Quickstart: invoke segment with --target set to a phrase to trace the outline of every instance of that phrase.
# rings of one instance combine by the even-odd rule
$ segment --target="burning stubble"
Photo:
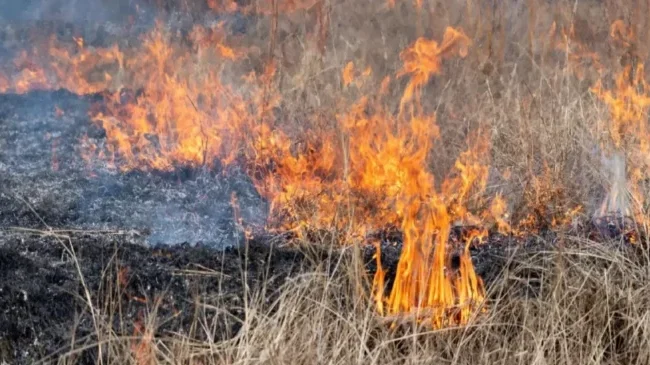
[[[341,85],[323,87],[323,95],[287,87],[287,80],[306,85],[326,70],[321,70],[329,41],[327,6],[318,5],[316,27],[307,32],[305,42],[315,48],[299,62],[315,61],[296,72],[291,61],[290,32],[279,28],[278,17],[293,19],[315,7],[315,2],[271,2],[274,6],[243,6],[233,2],[208,2],[206,6],[219,14],[235,14],[264,18],[271,32],[269,45],[249,44],[233,34],[224,21],[193,25],[176,31],[161,19],[135,39],[104,46],[93,46],[80,35],[64,41],[55,36],[44,37],[33,46],[18,50],[10,62],[0,68],[0,91],[21,94],[36,90],[66,89],[78,95],[100,94],[100,100],[90,110],[89,119],[106,134],[103,143],[84,137],[81,154],[91,170],[105,169],[121,175],[136,172],[172,172],[184,168],[208,171],[233,168],[243,170],[269,205],[268,217],[260,230],[277,233],[290,231],[302,239],[321,229],[340,233],[344,245],[362,242],[372,233],[397,227],[401,233],[403,248],[390,291],[386,290],[386,272],[379,266],[373,281],[373,293],[379,313],[388,316],[409,315],[436,328],[465,324],[480,310],[486,294],[482,281],[474,271],[469,250],[491,230],[514,235],[531,233],[543,225],[555,228],[572,219],[581,206],[576,204],[551,215],[539,208],[554,199],[552,169],[547,167],[548,176],[531,172],[532,212],[515,221],[508,220],[508,196],[490,182],[490,166],[494,148],[489,126],[479,122],[453,126],[462,137],[442,173],[433,173],[437,151],[445,150],[449,128],[439,121],[469,118],[472,106],[460,105],[460,116],[450,107],[440,114],[429,89],[444,74],[445,65],[482,61],[484,70],[490,69],[476,45],[481,24],[474,23],[475,38],[458,26],[427,31],[427,37],[413,37],[390,57],[397,60],[395,72],[385,65],[373,68],[367,60],[347,60],[329,72]],[[610,115],[597,125],[610,133],[595,138],[604,146],[615,146],[605,163],[612,171],[611,188],[598,214],[621,213],[645,222],[645,196],[640,186],[646,177],[648,147],[646,82],[642,64],[630,63],[618,75],[613,90],[596,80],[590,90],[608,109]],[[599,55],[578,40],[574,25],[564,28],[553,22],[548,33],[549,52],[564,52],[566,76],[584,80],[589,70],[605,79]],[[481,227],[461,245],[458,269],[452,271],[450,233],[456,225]],[[636,42],[634,33],[616,21],[609,32],[612,42],[630,50]],[[531,92],[519,102],[518,109],[531,111],[540,98]],[[308,106],[292,114],[287,96],[301,98]],[[491,103],[502,96],[493,95],[489,79],[485,93]],[[175,205],[169,205],[170,213],[160,213],[175,219]],[[53,157],[53,169],[58,169],[59,157]],[[422,2],[414,2],[421,17]],[[398,6],[391,0],[388,12]],[[459,82],[452,73],[448,82]]]

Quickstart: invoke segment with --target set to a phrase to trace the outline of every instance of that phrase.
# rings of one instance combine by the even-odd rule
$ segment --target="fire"
[[[400,55],[405,65],[397,75],[410,77],[400,103],[400,113],[392,119],[385,116],[366,118],[362,112],[356,112],[346,125],[357,128],[352,136],[361,135],[357,148],[350,148],[351,185],[362,188],[366,196],[385,196],[380,202],[392,203],[387,208],[388,215],[380,216],[383,224],[397,222],[403,233],[403,248],[392,289],[387,297],[377,294],[384,288],[385,274],[381,266],[375,275],[374,290],[378,309],[385,315],[413,314],[419,319],[428,321],[435,327],[467,323],[472,313],[481,305],[484,295],[483,283],[475,274],[469,253],[469,244],[464,248],[459,273],[449,273],[450,257],[448,249],[450,231],[455,221],[474,222],[478,219],[466,209],[472,191],[482,192],[486,187],[487,167],[481,164],[479,156],[487,151],[487,143],[481,138],[471,149],[461,154],[455,164],[455,171],[443,181],[441,191],[436,188],[434,176],[426,168],[432,145],[439,135],[434,116],[423,114],[420,104],[420,89],[434,75],[440,73],[442,58],[455,54],[466,55],[470,40],[460,31],[448,27],[441,43],[420,38]],[[492,211],[500,215],[503,211],[496,208]]]
[[[647,201],[645,197],[643,184],[650,176],[647,172],[650,165],[650,130],[648,124],[648,112],[650,108],[650,89],[645,77],[644,64],[637,60],[641,56],[635,53],[637,41],[634,32],[621,21],[615,21],[610,28],[610,35],[613,41],[626,49],[631,60],[616,77],[613,89],[608,89],[600,79],[590,90],[609,108],[609,120],[604,122],[606,131],[600,140],[604,153],[603,162],[611,171],[610,189],[597,215],[601,216],[609,214],[632,215],[638,224],[647,227],[648,220],[646,211]]]
[[[642,45],[637,39],[634,29],[626,24],[623,20],[619,19],[611,24],[609,34],[610,46],[621,51],[617,61],[623,66],[622,70],[614,73],[613,87],[608,87],[605,70],[600,55],[576,39],[577,33],[573,24],[567,29],[563,28],[561,32],[562,38],[555,42],[557,24],[553,23],[550,34],[557,49],[565,50],[571,71],[579,78],[583,79],[589,67],[594,70],[599,77],[594,83],[590,90],[609,110],[609,118],[598,123],[594,129],[595,138],[601,155],[601,162],[605,172],[609,174],[609,188],[607,194],[600,207],[595,214],[596,218],[607,216],[631,216],[642,226],[647,226],[647,202],[644,184],[648,177],[647,171],[650,163],[650,137],[647,117],[650,106],[650,96],[642,59],[646,58]],[[553,225],[566,224],[582,207],[578,206],[567,210],[564,217],[553,217]],[[534,216],[530,215],[522,221],[521,227],[526,231],[539,224]],[[557,184],[553,183],[538,190],[548,192],[553,191],[547,187]]]
[[[612,155],[608,160],[612,168],[612,177],[611,188],[598,214],[604,215],[610,213],[631,214],[641,223],[646,223],[646,215],[644,209],[646,204],[641,184],[648,176],[646,172],[650,164],[650,136],[648,126],[647,117],[650,106],[650,95],[645,76],[643,64],[627,65],[622,72],[616,77],[614,90],[607,90],[600,81],[591,90],[608,106],[610,114],[610,121],[606,123],[608,139],[604,141],[604,148]]]
[[[344,108],[331,120],[315,113],[304,127],[285,119],[274,111],[282,103],[273,59],[261,67],[245,67],[250,49],[228,46],[221,24],[210,28],[196,27],[183,39],[159,24],[136,45],[127,47],[88,48],[83,38],[75,38],[72,45],[65,45],[50,37],[45,55],[40,47],[19,54],[6,78],[0,78],[3,90],[20,93],[35,89],[67,89],[78,94],[103,93],[104,101],[91,109],[91,119],[106,131],[106,144],[100,147],[86,137],[82,142],[86,162],[120,170],[171,170],[179,166],[208,167],[240,164],[249,174],[259,191],[271,204],[267,229],[292,230],[300,235],[311,230],[328,229],[342,233],[346,242],[365,239],[369,232],[398,227],[403,235],[403,248],[390,294],[385,292],[385,273],[379,260],[373,290],[378,312],[391,316],[409,313],[435,327],[467,323],[485,298],[483,283],[474,271],[469,252],[470,243],[480,239],[482,232],[468,237],[460,255],[460,267],[456,270],[450,269],[452,252],[457,249],[449,240],[451,229],[458,224],[482,224],[490,221],[506,231],[506,205],[500,195],[489,202],[482,201],[488,178],[488,139],[480,130],[468,137],[468,150],[460,154],[451,172],[439,182],[430,170],[431,151],[441,136],[435,116],[422,106],[422,91],[432,78],[442,72],[443,59],[466,56],[472,42],[461,30],[447,27],[440,42],[420,37],[401,53],[402,68],[392,77],[386,76],[374,93],[363,95],[352,102],[340,100]],[[350,61],[340,73],[344,89],[360,88],[371,82],[372,68],[358,69]],[[388,91],[398,89],[402,77],[406,82],[397,109],[389,107]],[[311,6],[309,1],[279,3],[296,10]],[[233,8],[230,2],[213,2],[215,7]],[[238,217],[237,200],[233,195],[233,210]]]
[[[422,86],[428,82],[431,76],[440,72],[442,59],[457,54],[464,58],[467,54],[468,48],[471,42],[466,35],[452,28],[447,28],[441,44],[435,41],[423,38],[419,38],[413,45],[402,52],[401,57],[404,63],[404,66],[397,76],[410,75],[410,81],[403,95],[401,102],[402,106],[415,98],[420,99],[419,91]]]
[[[93,119],[107,131],[111,152],[124,161],[120,168],[124,170],[143,168],[169,170],[179,165],[204,166],[220,160],[227,164],[232,161],[238,148],[237,143],[240,139],[236,134],[246,129],[246,124],[257,115],[248,112],[249,105],[229,87],[222,82],[220,74],[222,66],[213,67],[213,61],[219,65],[237,58],[237,52],[219,43],[203,30],[196,28],[191,35],[196,47],[195,53],[189,55],[180,47],[175,47],[169,35],[159,27],[145,37],[137,58],[129,58],[123,61],[124,67],[133,73],[130,83],[143,89],[142,93],[138,95],[120,90],[109,96],[105,104],[92,115]]]
[[[133,357],[137,365],[149,365],[155,363],[155,355],[153,346],[154,334],[152,329],[146,326],[146,323],[143,319],[144,316],[142,310],[138,313],[139,319],[135,322],[134,331],[134,337],[140,338],[137,340],[133,340],[130,349]]]
[[[469,200],[469,194],[472,189],[484,190],[485,186],[486,171],[482,165],[473,162],[477,152],[481,147],[479,143],[479,148],[465,152],[459,158],[455,165],[456,174],[446,179],[440,192],[436,191],[433,176],[423,168],[427,156],[426,151],[411,159],[411,164],[406,167],[406,173],[410,181],[397,205],[401,220],[401,228],[404,235],[404,248],[398,264],[396,277],[390,295],[379,304],[379,308],[385,307],[385,313],[392,315],[410,313],[419,318],[425,318],[435,327],[440,327],[467,323],[472,313],[479,308],[484,297],[484,291],[481,279],[475,274],[469,253],[469,244],[474,237],[469,238],[461,256],[461,265],[458,273],[450,273],[449,236],[455,219],[470,222],[476,218],[467,211],[466,206]],[[384,287],[384,276],[381,270],[375,277],[374,286],[380,288]]]
[[[123,56],[117,46],[104,49],[99,48],[91,49],[84,48],[84,42],[82,38],[75,38],[74,47],[58,41],[55,37],[50,37],[42,45],[36,46],[29,50],[21,50],[11,64],[0,71],[0,91],[5,92],[25,93],[32,90],[49,90],[63,88],[75,93],[82,95],[100,92],[109,89],[113,89],[119,86],[113,84],[105,69],[113,69],[122,67]]]

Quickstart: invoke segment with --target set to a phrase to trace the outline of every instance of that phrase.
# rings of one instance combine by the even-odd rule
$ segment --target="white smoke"
[[[608,182],[609,188],[607,194],[600,207],[595,214],[596,217],[601,217],[609,215],[624,216],[631,216],[630,203],[630,192],[627,185],[626,168],[626,162],[624,152],[617,151],[608,156],[601,151],[601,162],[604,169],[608,175]]]

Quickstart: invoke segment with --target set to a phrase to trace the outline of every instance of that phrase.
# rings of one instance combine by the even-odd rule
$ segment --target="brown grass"
[[[299,130],[301,121],[319,111],[322,121],[333,121],[341,108],[341,97],[351,101],[375,88],[384,75],[393,75],[400,68],[399,52],[421,35],[439,40],[446,26],[462,27],[475,43],[466,59],[446,61],[444,72],[422,91],[424,108],[436,112],[443,136],[434,148],[431,169],[443,177],[461,151],[467,149],[469,131],[478,130],[489,135],[491,176],[488,192],[505,194],[515,218],[535,209],[554,211],[581,204],[590,215],[603,198],[608,181],[596,150],[608,116],[606,107],[588,90],[599,77],[588,64],[568,63],[567,53],[559,49],[549,32],[554,21],[558,29],[575,25],[576,41],[601,54],[606,82],[622,68],[626,51],[608,41],[609,24],[620,18],[635,29],[641,46],[650,40],[647,24],[648,3],[625,1],[426,1],[423,9],[414,8],[412,0],[396,0],[395,8],[387,8],[387,1],[323,0],[318,7],[270,17],[259,16],[239,43],[259,46],[261,60],[276,59],[279,64],[277,87],[282,96],[281,115]],[[488,288],[491,299],[482,313],[466,327],[431,330],[407,323],[394,329],[376,316],[371,302],[359,288],[359,262],[342,260],[335,276],[317,270],[294,278],[285,285],[277,302],[266,304],[264,293],[251,293],[250,301],[243,304],[246,315],[240,333],[229,342],[195,342],[188,337],[152,338],[147,331],[137,344],[98,329],[98,336],[107,349],[110,364],[137,363],[133,348],[142,348],[152,357],[140,356],[140,362],[167,364],[417,364],[647,364],[650,360],[650,278],[646,261],[600,244],[584,250],[542,252],[527,258],[513,257],[517,263]],[[350,60],[360,69],[372,66],[375,84],[358,90],[342,89],[340,72]],[[396,108],[401,90],[391,90]],[[210,328],[210,323],[197,323],[197,327]]]
[[[425,110],[436,114],[442,137],[432,149],[431,168],[441,182],[462,151],[467,150],[476,131],[488,136],[491,148],[483,162],[491,166],[488,194],[500,192],[508,197],[508,202],[515,219],[541,207],[551,213],[580,205],[588,215],[599,205],[607,189],[607,172],[601,165],[599,152],[608,117],[608,110],[589,89],[601,77],[586,59],[569,63],[567,49],[560,46],[561,29],[575,27],[575,35],[568,43],[574,55],[576,45],[597,52],[604,67],[602,78],[610,83],[621,68],[627,51],[610,41],[609,25],[616,20],[622,19],[636,29],[639,46],[649,34],[633,21],[631,7],[640,5],[629,2],[548,2],[533,0],[522,2],[453,1],[449,2],[425,1],[422,10],[415,7],[413,1],[399,0],[392,9],[382,0],[361,3],[347,0],[321,2],[325,5],[270,17],[259,16],[250,26],[249,33],[235,41],[273,51],[272,55],[258,57],[264,61],[271,57],[279,63],[276,88],[282,99],[279,125],[294,135],[310,127],[318,128],[324,124],[336,129],[336,116],[342,114],[361,96],[374,94],[384,76],[394,76],[401,67],[399,53],[419,36],[440,40],[446,26],[461,28],[474,41],[467,58],[446,60],[441,75],[435,77],[423,90],[422,103]],[[373,70],[372,80],[358,87],[342,87],[341,71],[351,60],[359,71],[369,67]],[[389,105],[396,110],[407,79],[403,78],[397,86],[390,89]],[[328,11],[329,31],[323,34],[317,26],[324,8]],[[271,28],[276,34],[269,40]],[[325,52],[319,47],[325,42]],[[554,22],[556,31],[551,35]]]
[[[97,333],[105,364],[400,364],[646,364],[650,359],[650,286],[646,251],[621,251],[617,243],[599,244],[565,236],[566,243],[581,249],[563,249],[513,254],[508,265],[489,288],[489,298],[483,310],[465,327],[434,330],[416,324],[408,317],[391,319],[396,325],[376,315],[371,300],[358,289],[358,262],[349,255],[334,263],[335,270],[326,273],[324,266],[292,278],[281,288],[279,297],[269,304],[265,291],[251,292],[242,307],[245,314],[240,333],[226,342],[206,341],[198,342],[191,337],[169,334],[155,338],[155,308],[145,315],[141,332],[131,337],[117,336],[101,318],[111,318],[109,308],[97,308]],[[211,306],[198,314],[194,330],[210,339],[213,314],[233,309]],[[61,357],[60,363],[76,363],[79,353],[89,348],[78,348]]]

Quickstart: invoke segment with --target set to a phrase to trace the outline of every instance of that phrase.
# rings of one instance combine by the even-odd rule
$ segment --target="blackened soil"
[[[210,246],[190,244],[150,246],[134,231],[109,232],[38,230],[13,228],[0,231],[0,363],[29,364],[39,361],[56,362],[61,355],[77,349],[85,348],[77,358],[79,364],[95,364],[98,360],[96,343],[111,330],[115,336],[139,335],[137,327],[155,313],[155,336],[160,338],[182,335],[199,341],[228,339],[237,334],[245,314],[243,305],[248,294],[261,294],[265,304],[271,304],[287,278],[311,268],[314,263],[326,261],[328,255],[346,254],[338,250],[323,252],[321,248],[314,248],[307,257],[301,250],[273,244],[286,242],[276,238],[262,237],[237,248],[233,247],[220,250]],[[515,241],[498,241],[512,238],[494,235],[488,243],[474,247],[472,253],[477,270],[489,286],[508,263],[509,249],[517,246]],[[394,234],[382,240],[382,265],[387,271],[388,286],[392,285],[401,249],[399,234]],[[363,252],[370,280],[376,269],[373,245],[367,245]],[[530,250],[540,249],[540,244],[530,241]],[[196,323],[209,323],[209,327],[196,327]]]
[[[86,153],[82,140],[100,147],[105,144],[106,138],[104,131],[92,122],[88,115],[88,107],[101,99],[97,96],[78,96],[65,91],[43,92],[22,95],[0,94],[0,227],[27,227],[43,229],[48,226],[83,229],[129,229],[143,232],[149,244],[204,243],[218,248],[232,245],[238,228],[233,218],[234,213],[230,203],[232,194],[237,196],[241,216],[245,224],[252,226],[263,226],[268,209],[247,176],[233,167],[227,171],[217,166],[182,168],[169,172],[148,171],[121,173],[99,162],[90,164],[81,157]]]
[[[267,242],[251,242],[246,248],[218,250],[200,245],[191,247],[187,245],[152,247],[138,244],[138,239],[127,234],[101,234],[77,233],[68,238],[64,232],[46,234],[12,231],[0,236],[0,363],[29,364],[48,357],[56,362],[57,354],[97,342],[97,326],[102,334],[107,332],[106,323],[110,323],[115,334],[127,336],[137,334],[135,324],[144,322],[145,315],[156,311],[157,336],[179,333],[204,341],[208,335],[217,341],[232,337],[239,331],[239,319],[244,317],[243,305],[246,294],[266,288],[269,303],[286,277],[305,268],[304,256],[295,250],[276,248]],[[91,346],[81,357],[81,363],[96,363],[96,348]],[[192,328],[198,319],[211,324],[210,330]],[[103,323],[99,326],[90,312],[89,299],[92,303],[95,319]]]

